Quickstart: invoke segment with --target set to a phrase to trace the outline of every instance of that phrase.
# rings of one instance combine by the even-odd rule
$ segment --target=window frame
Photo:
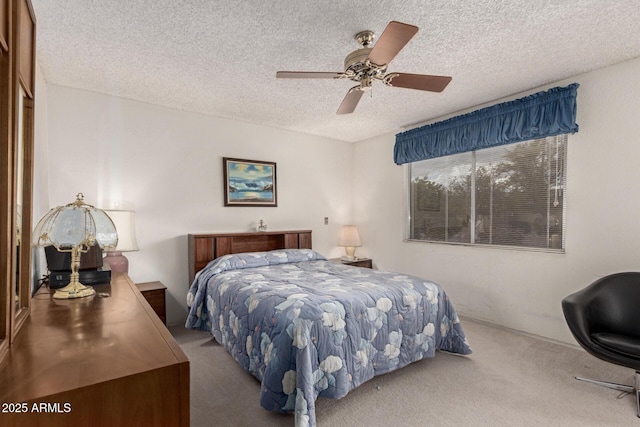
[[[412,238],[411,233],[412,221],[411,216],[412,208],[411,204],[412,200],[412,167],[415,162],[408,162],[403,165],[405,169],[404,178],[404,195],[403,199],[404,213],[404,232],[403,241],[410,243],[439,244],[461,246],[467,246],[484,248],[501,249],[513,251],[543,252],[548,253],[562,254],[566,253],[567,209],[566,201],[562,203],[562,236],[560,244],[560,248],[523,246],[483,243],[476,243],[476,236],[475,224],[476,214],[476,193],[475,189],[476,173],[476,152],[479,150],[472,150],[472,162],[471,187],[473,190],[470,196],[470,221],[473,225],[470,229],[470,238],[468,242],[431,240]],[[563,176],[563,192],[567,192],[567,169],[568,157],[569,133],[554,135],[554,138],[564,137]],[[543,138],[535,138],[530,140],[522,141],[507,145],[515,145],[532,141]],[[567,194],[563,194],[564,199]]]

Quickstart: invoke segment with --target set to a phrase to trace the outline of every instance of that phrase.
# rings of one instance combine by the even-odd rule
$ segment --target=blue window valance
[[[394,150],[394,160],[396,164],[401,164],[512,143],[567,133],[574,133],[579,130],[576,121],[576,100],[578,84],[574,83],[566,87],[557,87],[515,100],[495,105],[397,134]]]

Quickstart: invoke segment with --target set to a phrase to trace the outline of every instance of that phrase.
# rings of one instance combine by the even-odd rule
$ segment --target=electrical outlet
[[[328,225],[329,223],[329,219],[328,217],[324,217],[324,225]]]

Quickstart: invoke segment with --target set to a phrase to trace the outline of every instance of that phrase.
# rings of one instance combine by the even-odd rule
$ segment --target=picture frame
[[[277,207],[277,182],[276,163],[274,162],[242,159],[223,157],[224,185],[224,206],[252,206]]]

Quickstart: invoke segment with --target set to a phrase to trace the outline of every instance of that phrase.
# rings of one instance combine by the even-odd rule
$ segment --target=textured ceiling
[[[266,1],[232,0],[31,0],[37,17],[37,56],[46,82],[195,112],[351,141],[362,140],[477,105],[640,56],[640,0],[463,0],[453,1],[431,0],[368,1],[276,0]],[[337,116],[335,112],[353,82],[346,80],[275,79],[276,71],[343,71],[344,56],[360,47],[353,38],[356,33],[369,28],[379,36],[391,20],[417,25],[421,30],[389,65],[389,71],[453,76],[451,84],[440,94],[386,86],[376,81],[372,92],[365,94],[353,114]]]

